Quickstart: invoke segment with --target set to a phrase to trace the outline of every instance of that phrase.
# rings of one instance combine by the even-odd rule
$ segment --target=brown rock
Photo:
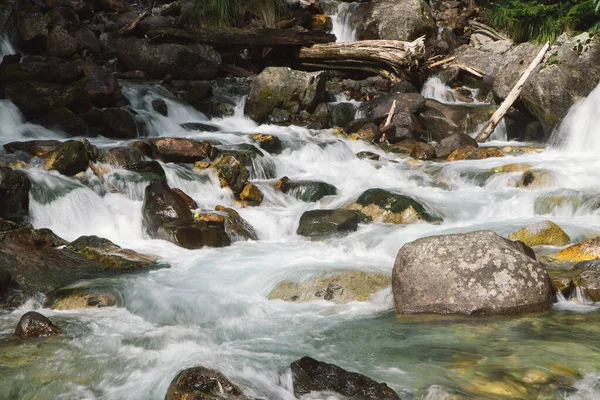
[[[240,195],[240,200],[246,201],[249,205],[258,206],[264,200],[264,196],[261,190],[254,184],[248,183],[244,187]]]
[[[15,330],[14,335],[19,338],[24,339],[49,336],[53,336],[62,334],[62,330],[54,325],[50,320],[41,314],[33,311],[30,311],[22,316]]]

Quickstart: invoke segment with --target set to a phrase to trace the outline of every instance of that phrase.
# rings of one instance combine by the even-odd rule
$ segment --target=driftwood
[[[297,57],[300,62],[306,64],[317,64],[322,67],[336,69],[354,69],[371,71],[375,70],[393,80],[399,80],[403,74],[403,70],[421,60],[424,56],[424,38],[422,37],[412,42],[407,42],[391,40],[369,40],[345,43],[321,44],[300,48]],[[388,71],[387,75],[382,71]]]
[[[458,68],[463,71],[467,72],[479,78],[483,78],[485,74],[485,72],[477,69],[473,67],[460,64],[453,64],[454,67]]]
[[[445,58],[445,59],[434,62],[428,65],[429,69],[434,68],[438,66],[443,65],[452,61],[456,59],[456,56],[452,56],[452,57]]]
[[[133,21],[126,25],[122,27],[119,31],[120,34],[125,35],[131,32],[138,26],[141,21],[150,15],[151,15],[149,11],[146,10],[141,14]]]
[[[497,125],[502,119],[518,97],[526,81],[531,73],[542,60],[549,47],[548,41],[543,47],[535,58],[521,76],[505,100],[492,116],[485,126],[477,136],[476,139],[479,143],[485,142],[492,133]]]
[[[267,47],[302,46],[335,42],[336,36],[319,31],[309,31],[301,32],[290,29],[281,30],[275,29],[261,29],[255,30],[233,29],[198,29],[184,30],[172,28],[155,28],[147,34],[150,41],[155,42],[198,43],[208,44],[218,48],[232,49],[233,48],[263,48]]]
[[[505,40],[511,43],[513,42],[510,38],[491,27],[482,23],[475,21],[469,21],[469,23],[474,29],[473,33],[479,33],[489,37],[495,40]]]

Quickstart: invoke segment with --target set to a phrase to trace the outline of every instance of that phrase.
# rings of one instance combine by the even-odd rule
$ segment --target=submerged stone
[[[258,143],[259,147],[268,152],[273,154],[277,154],[281,153],[283,149],[283,145],[280,139],[276,136],[269,134],[254,134],[250,136],[252,140]]]
[[[548,245],[554,245],[561,246],[570,243],[570,237],[557,225],[551,221],[547,220],[532,224],[520,230],[511,233],[508,237],[509,240],[520,240],[529,246]]]
[[[477,231],[464,234],[442,235],[423,238],[406,244],[400,249],[394,265],[392,285],[397,313],[403,314],[426,313],[480,315],[511,315],[526,312],[539,312],[549,308],[552,291],[550,278],[542,265],[518,249],[514,243],[490,231]]]
[[[297,231],[297,235],[307,236],[315,238],[330,236],[336,234],[347,233],[358,229],[359,218],[357,214],[347,210],[338,209],[336,210],[317,210],[307,211],[302,214]]]
[[[522,176],[519,183],[519,188],[533,189],[553,187],[556,186],[557,182],[556,177],[549,171],[536,169],[532,169],[525,172]]]
[[[358,271],[346,271],[336,273],[332,276],[308,280],[299,283],[285,282],[278,285],[268,296],[269,300],[279,299],[284,301],[301,303],[319,300],[326,300],[339,304],[343,304],[354,301],[368,301],[371,295],[391,285],[391,279],[389,275],[378,273],[373,273]]]

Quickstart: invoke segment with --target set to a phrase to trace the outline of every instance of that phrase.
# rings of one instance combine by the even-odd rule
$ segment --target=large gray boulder
[[[322,72],[310,72],[298,71],[285,67],[269,67],[262,71],[252,82],[249,95],[245,105],[245,113],[255,121],[264,122],[271,113],[277,109],[282,109],[294,114],[304,110],[312,114],[318,104],[325,101],[325,86],[326,74]]]
[[[574,103],[586,97],[596,86],[600,81],[600,65],[598,61],[600,57],[600,38],[596,35],[592,37],[589,33],[584,33],[569,39],[564,36],[558,39],[555,44],[548,52],[544,61],[532,74],[524,86],[521,96],[525,105],[529,110],[542,124],[544,131],[548,134],[560,123]]]
[[[453,104],[447,104],[431,99],[426,99],[424,108],[419,115],[419,120],[423,128],[425,137],[430,140],[438,142],[445,138],[458,133],[465,133],[469,134],[477,131],[482,124],[488,121],[498,107],[494,105],[475,105]]]
[[[404,245],[398,253],[393,270],[392,287],[397,312],[402,314],[419,313],[461,314],[474,315],[511,315],[526,312],[538,312],[548,309],[552,293],[551,280],[541,264],[521,251],[522,243],[510,241],[490,231],[477,231],[468,233],[426,237]]]
[[[436,31],[436,26],[430,6],[424,0],[405,0],[401,1],[393,0],[378,0],[360,4],[355,14],[355,22],[357,29],[358,40],[377,39],[411,41],[423,35],[430,35]]]
[[[200,44],[190,44],[186,45],[170,43],[152,44],[145,39],[131,38],[121,38],[116,45],[117,57],[124,70],[140,70],[146,73],[150,78],[163,79],[168,73],[174,79],[192,80],[197,79],[215,79],[221,65],[221,57],[211,46]]]

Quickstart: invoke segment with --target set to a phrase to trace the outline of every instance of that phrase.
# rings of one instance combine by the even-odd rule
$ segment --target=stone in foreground
[[[551,280],[542,265],[518,249],[518,243],[510,241],[490,231],[477,231],[468,233],[426,237],[406,244],[401,248],[396,258],[392,278],[392,287],[396,309],[399,314],[426,313],[480,315],[510,315],[527,312],[540,312],[549,308],[552,292]]]
[[[358,230],[359,216],[351,211],[340,209],[335,210],[313,210],[305,212],[301,217],[297,231],[298,235],[313,237],[318,238],[333,235],[337,233],[345,233]]]
[[[379,383],[364,375],[347,371],[335,365],[321,362],[309,357],[304,357],[295,361],[291,365],[294,393],[298,397],[314,391],[332,391],[352,399],[371,400],[400,400],[400,397],[384,383]]]
[[[509,240],[520,240],[529,246],[548,245],[554,245],[561,246],[570,243],[570,237],[556,224],[548,220],[547,220],[532,224],[520,230],[511,233],[508,237]]]
[[[555,259],[560,260],[588,261],[600,258],[600,236],[577,243],[566,248],[561,251],[554,256]]]
[[[178,373],[169,386],[165,400],[186,400],[219,399],[243,399],[242,392],[237,386],[232,383],[223,375],[220,372],[200,366],[183,370]]]
[[[22,316],[16,328],[14,335],[19,338],[25,339],[39,337],[59,335],[62,334],[62,330],[54,325],[50,320],[41,314],[33,311],[30,311]]]

